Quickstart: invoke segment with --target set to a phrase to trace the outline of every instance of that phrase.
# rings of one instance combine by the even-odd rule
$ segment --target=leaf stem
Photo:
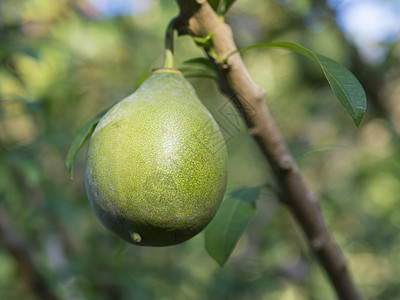
[[[224,63],[227,63],[228,58],[237,53],[239,53],[248,50],[257,48],[272,47],[284,48],[287,50],[291,50],[299,53],[304,55],[317,62],[318,64],[318,61],[315,56],[313,52],[306,48],[296,43],[292,42],[273,42],[271,43],[265,43],[238,48],[235,50],[229,53],[223,60]]]
[[[164,47],[164,57],[163,68],[173,68],[174,66],[174,37],[175,24],[176,18],[173,18],[168,25],[167,28],[165,36]]]

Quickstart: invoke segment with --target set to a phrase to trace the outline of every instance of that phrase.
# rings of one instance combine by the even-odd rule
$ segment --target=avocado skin
[[[95,214],[105,226],[127,242],[145,246],[166,246],[181,243],[191,238],[205,228],[215,214],[224,196],[227,179],[227,152],[223,137],[218,125],[196,95],[194,90],[187,80],[177,72],[169,73],[161,71],[153,74],[132,94],[112,107],[100,120],[91,137],[87,155],[85,178],[86,192]]]

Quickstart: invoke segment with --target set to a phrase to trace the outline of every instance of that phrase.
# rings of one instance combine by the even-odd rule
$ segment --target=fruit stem
[[[168,25],[167,28],[165,36],[164,51],[164,59],[163,68],[173,68],[174,60],[173,47],[174,49],[174,36],[175,24],[176,18],[173,18]]]

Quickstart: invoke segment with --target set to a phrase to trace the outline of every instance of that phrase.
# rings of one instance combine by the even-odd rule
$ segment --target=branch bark
[[[326,228],[316,197],[306,187],[296,164],[270,114],[264,100],[265,92],[250,79],[239,53],[228,58],[228,65],[222,65],[212,59],[219,73],[221,91],[233,100],[241,112],[247,124],[249,132],[255,139],[270,165],[280,192],[280,198],[293,214],[302,228],[311,249],[328,275],[339,299],[346,300],[359,300],[363,298],[357,290],[348,270],[346,260]],[[227,24],[221,21],[206,0],[177,0],[180,7],[180,14],[177,19],[176,24],[179,35],[188,34],[198,37],[204,37],[213,31],[214,37],[214,47],[218,57],[223,58],[236,49],[231,29]]]

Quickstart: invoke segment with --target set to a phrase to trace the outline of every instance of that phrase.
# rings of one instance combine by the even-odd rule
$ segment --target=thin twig
[[[221,91],[233,100],[240,109],[247,124],[249,133],[254,137],[269,163],[280,191],[280,198],[294,215],[305,234],[311,249],[327,273],[339,299],[346,300],[358,300],[363,299],[359,293],[350,275],[343,255],[326,228],[316,199],[305,185],[297,166],[270,114],[264,100],[265,94],[263,90],[252,81],[247,72],[239,53],[230,56],[226,64],[221,64],[213,59],[219,73],[220,87]],[[231,28],[220,20],[206,0],[177,0],[181,10],[180,15],[176,22],[177,29],[179,34],[188,34],[199,37],[205,37],[212,31],[214,35],[214,46],[218,57],[223,58],[237,49],[232,36]]]

